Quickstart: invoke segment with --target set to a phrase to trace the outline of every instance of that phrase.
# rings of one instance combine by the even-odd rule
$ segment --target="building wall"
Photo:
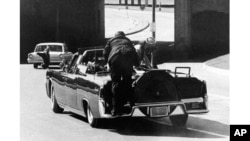
[[[187,57],[210,53],[221,52],[225,52],[225,53],[229,52],[229,0],[175,0],[175,40],[176,50],[177,54],[185,58]]]
[[[21,0],[20,7],[21,5],[20,30],[20,62],[26,62],[27,56],[28,53],[34,50],[34,46],[38,43],[43,42],[64,42],[68,44],[70,51],[75,52],[80,47],[90,46],[102,44],[104,41],[105,36],[104,32],[104,1],[102,0],[42,0]]]

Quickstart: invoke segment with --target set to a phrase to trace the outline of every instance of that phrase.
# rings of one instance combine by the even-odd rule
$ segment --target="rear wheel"
[[[177,126],[181,127],[186,125],[188,118],[188,114],[183,114],[185,115],[179,115],[171,116],[169,117],[171,121],[173,126]]]
[[[55,92],[53,86],[51,86],[51,108],[53,112],[58,113],[62,113],[64,109],[59,106],[56,99],[55,94]]]
[[[98,127],[100,123],[99,124],[100,121],[101,120],[94,117],[92,112],[90,108],[90,106],[88,106],[87,111],[87,120],[91,127],[97,128]]]
[[[34,63],[33,66],[36,70],[37,69],[39,64],[38,63]]]

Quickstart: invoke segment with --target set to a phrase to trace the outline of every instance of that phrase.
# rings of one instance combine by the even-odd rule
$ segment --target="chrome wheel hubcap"
[[[88,119],[89,123],[92,123],[93,121],[93,116],[89,108],[88,109]]]

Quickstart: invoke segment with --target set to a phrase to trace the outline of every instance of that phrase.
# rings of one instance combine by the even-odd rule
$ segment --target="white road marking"
[[[229,137],[227,136],[215,133],[208,131],[198,129],[187,127],[185,127],[186,129],[194,131],[203,133],[208,134],[209,134],[222,137],[225,138]],[[147,119],[145,120],[152,121],[153,122],[162,124],[170,126],[169,125],[171,126],[171,124],[165,122],[153,120],[154,119]]]

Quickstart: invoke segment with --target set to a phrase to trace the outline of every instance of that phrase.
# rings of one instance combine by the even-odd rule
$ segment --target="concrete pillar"
[[[175,45],[176,55],[185,58],[190,57],[194,57],[198,55],[212,53],[221,51],[224,52],[229,52],[229,0],[175,0]]]
[[[104,14],[104,0],[86,0],[82,1],[68,0],[22,0],[20,3],[21,7],[20,12],[20,62],[26,62],[27,56],[29,52],[33,51],[36,44],[42,42],[64,42],[68,44],[70,51],[75,52],[77,51],[77,48],[98,45],[103,44],[105,39]]]
[[[131,0],[131,5],[134,5],[134,0]]]
[[[180,58],[187,58],[188,56],[188,51],[190,47],[191,36],[190,35],[190,14],[191,16],[190,7],[190,0],[175,0],[175,53],[176,57]]]
[[[123,1],[119,0],[119,5],[123,4],[122,3],[122,2]]]
[[[141,0],[138,0],[138,5],[141,5]]]
[[[145,0],[145,5],[147,8],[148,4],[148,0]]]

